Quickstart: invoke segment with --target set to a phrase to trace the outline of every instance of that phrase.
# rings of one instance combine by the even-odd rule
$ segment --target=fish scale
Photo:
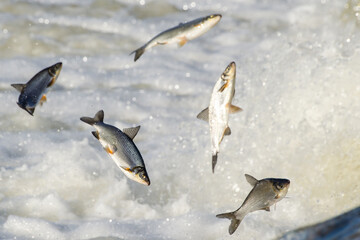
[[[141,47],[132,52],[131,54],[135,53],[134,61],[137,61],[140,57],[146,50],[151,48],[157,45],[162,45],[174,43],[178,43],[181,47],[188,41],[198,37],[205,33],[219,22],[222,16],[219,14],[215,14],[200,18],[184,23],[182,23],[175,27],[166,30],[160,33],[154,37]]]
[[[213,173],[217,160],[218,154],[220,150],[220,145],[225,135],[230,135],[231,131],[228,125],[229,113],[233,113],[241,111],[242,109],[238,107],[231,104],[232,100],[234,96],[235,88],[236,66],[235,62],[231,62],[226,68],[219,79],[217,81],[213,89],[210,101],[209,107],[200,112],[197,117],[198,118],[209,122],[210,127],[210,131],[212,154],[212,169]]]
[[[11,84],[14,88],[18,90],[20,93],[18,100],[18,106],[27,111],[31,115],[33,115],[36,107],[39,102],[42,104],[46,99],[45,93],[47,92],[48,88],[52,86],[58,77],[62,68],[62,64],[63,63],[59,62],[51,66],[40,71],[25,84]]]
[[[227,218],[231,220],[231,223],[229,227],[229,233],[230,235],[234,233],[240,224],[243,219],[248,213],[259,210],[263,210],[270,211],[270,206],[271,206],[286,196],[290,183],[289,179],[272,178],[268,178],[260,180],[257,180],[253,177],[245,173],[246,180],[253,186],[253,188],[248,195],[240,207],[236,210],[232,212],[224,213],[216,215],[216,217],[221,218]]]
[[[101,144],[108,153],[113,160],[123,173],[129,178],[135,181],[145,185],[150,185],[150,180],[147,173],[143,159],[138,149],[132,140],[136,135],[140,128],[140,126],[133,128],[127,128],[122,131],[115,127],[111,125],[107,124],[103,122],[104,112],[101,110],[96,113],[94,118],[86,117],[81,117],[80,120],[93,126],[97,131],[92,134],[99,140]]]

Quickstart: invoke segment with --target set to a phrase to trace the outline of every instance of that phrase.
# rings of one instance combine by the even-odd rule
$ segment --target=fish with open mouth
[[[17,104],[21,108],[27,111],[31,115],[33,115],[36,107],[39,102],[41,106],[47,99],[46,94],[47,90],[52,86],[53,86],[59,75],[62,68],[62,62],[57,63],[44,69],[38,73],[30,80],[25,84],[11,84],[11,86],[18,90],[20,93]]]
[[[227,67],[218,80],[215,85],[213,89],[210,101],[209,107],[200,112],[196,118],[209,122],[210,127],[210,131],[212,152],[212,170],[214,173],[215,165],[216,165],[221,141],[225,135],[230,135],[231,131],[228,125],[229,113],[235,113],[243,110],[239,107],[235,106],[231,103],[235,93],[236,66],[235,62],[231,62]]]
[[[289,179],[271,178],[267,178],[260,180],[258,180],[251,176],[245,173],[246,180],[250,183],[253,188],[244,201],[240,207],[236,210],[232,212],[219,214],[215,217],[222,218],[227,218],[231,220],[231,223],[229,227],[229,235],[233,234],[245,216],[249,213],[254,211],[261,210],[270,211],[270,206],[275,204],[286,196],[290,183]]]
[[[131,54],[135,53],[134,61],[140,58],[140,57],[146,50],[151,48],[157,45],[163,45],[173,43],[177,43],[181,47],[188,41],[198,37],[205,33],[219,22],[222,16],[219,14],[214,14],[204,17],[198,18],[189,22],[181,23],[177,26],[164,31],[157,35],[146,43],[146,44],[131,53]]]
[[[140,126],[130,128],[126,128],[122,131],[115,127],[111,125],[107,124],[103,122],[104,118],[104,113],[102,109],[95,114],[94,118],[88,117],[81,117],[80,120],[93,126],[97,130],[92,132],[95,138],[98,139],[105,150],[111,157],[116,164],[127,177],[139,183],[146,185],[150,185],[150,180],[147,173],[143,159],[138,149],[133,141],[134,138],[137,134],[140,128]]]

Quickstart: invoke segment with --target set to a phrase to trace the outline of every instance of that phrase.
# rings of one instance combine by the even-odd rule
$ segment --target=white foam
[[[355,11],[339,3],[304,1],[283,2],[224,1],[188,2],[167,0],[162,2],[113,1],[113,5],[103,5],[96,1],[73,2],[67,1],[23,1],[14,9],[10,0],[2,0],[0,6],[6,13],[0,13],[0,74],[1,78],[0,89],[0,213],[0,235],[10,239],[99,239],[107,237],[111,239],[222,239],[228,236],[229,221],[215,218],[216,214],[237,209],[251,189],[244,176],[245,172],[257,178],[284,177],[291,180],[288,197],[277,204],[276,210],[255,212],[247,216],[231,238],[272,239],[289,230],[333,216],[358,205],[359,185],[359,147],[358,124],[360,116],[359,91],[359,24]],[[92,116],[101,108],[105,113],[105,122],[116,126],[121,129],[137,125],[142,125],[135,141],[143,156],[151,182],[148,188],[125,178],[91,133],[93,129],[78,119],[83,116]],[[227,136],[222,143],[215,174],[211,174],[211,160],[209,130],[206,123],[195,118],[208,105],[213,86],[225,68],[232,60],[237,64],[236,94],[233,104],[242,107],[245,111],[230,116],[231,136]],[[179,48],[172,46],[158,46],[148,51],[135,63],[129,54],[159,32],[187,20],[217,12],[223,15],[221,22],[204,35]],[[18,94],[9,84],[26,82],[38,71],[58,61],[63,61],[63,69],[56,83],[47,95],[48,101],[31,116],[16,105]],[[163,10],[147,13],[146,6],[151,3],[150,9],[164,4]]]

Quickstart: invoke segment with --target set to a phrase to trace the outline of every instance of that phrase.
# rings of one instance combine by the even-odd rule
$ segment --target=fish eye
[[[276,189],[279,190],[283,189],[283,185],[281,184],[275,184]]]
[[[147,180],[147,178],[144,173],[145,172],[141,172],[140,174],[139,172],[139,177],[144,180]]]

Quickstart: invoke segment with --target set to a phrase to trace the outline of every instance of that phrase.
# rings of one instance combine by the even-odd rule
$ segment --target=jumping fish
[[[233,234],[245,216],[249,213],[254,211],[261,210],[270,211],[270,206],[274,204],[284,198],[287,193],[288,189],[290,185],[290,181],[287,179],[273,178],[269,178],[258,180],[251,176],[245,173],[246,180],[253,186],[253,188],[244,201],[240,207],[234,212],[224,213],[216,215],[216,217],[221,218],[227,218],[231,220],[231,223],[229,227],[229,235]]]
[[[147,173],[143,159],[138,149],[133,141],[134,138],[137,134],[140,128],[140,126],[132,128],[126,128],[122,131],[115,127],[111,125],[107,124],[103,122],[104,116],[103,110],[99,110],[96,114],[94,118],[86,117],[81,117],[80,120],[93,126],[97,130],[92,132],[93,136],[98,139],[105,150],[111,157],[117,165],[127,177],[135,181],[145,185],[150,185],[150,180]]]
[[[18,106],[25,110],[32,116],[38,103],[41,105],[46,101],[46,93],[49,87],[50,87],[54,84],[58,77],[62,68],[62,64],[63,63],[59,62],[49,67],[44,69],[38,73],[30,80],[25,84],[12,84],[10,85],[20,92],[20,95],[17,102]]]
[[[131,54],[135,53],[134,61],[136,61],[146,50],[151,48],[157,45],[163,45],[173,43],[177,43],[181,47],[188,41],[196,38],[200,36],[206,32],[214,26],[219,22],[222,16],[219,14],[214,14],[208,16],[196,19],[185,23],[181,23],[177,26],[164,31],[157,35],[140,48],[132,52]]]
[[[212,170],[214,173],[214,169],[217,162],[217,156],[219,152],[219,147],[224,135],[230,135],[231,131],[228,125],[229,113],[235,113],[243,110],[238,107],[231,104],[233,98],[235,93],[236,66],[235,62],[231,62],[227,67],[218,80],[214,86],[210,101],[210,105],[198,114],[196,118],[209,122],[210,126],[210,130],[212,151]]]

